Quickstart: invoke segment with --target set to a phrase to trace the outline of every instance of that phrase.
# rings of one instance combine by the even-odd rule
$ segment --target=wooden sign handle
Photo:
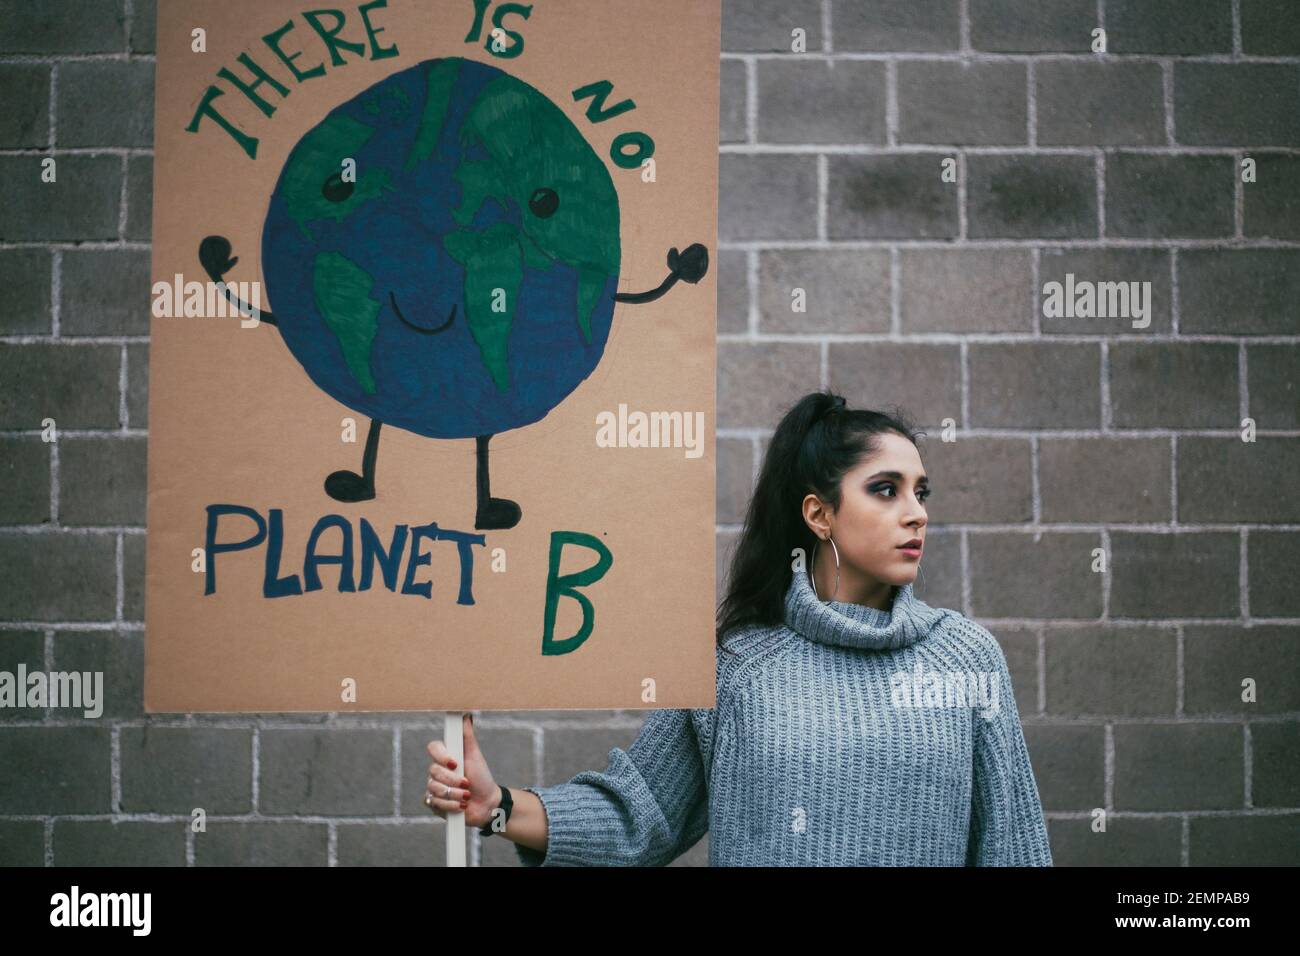
[[[448,813],[445,819],[446,825],[445,841],[446,847],[446,867],[466,867],[466,826],[463,812],[454,811]],[[455,760],[457,771],[465,773],[463,726],[464,712],[445,712],[443,739],[448,752]]]

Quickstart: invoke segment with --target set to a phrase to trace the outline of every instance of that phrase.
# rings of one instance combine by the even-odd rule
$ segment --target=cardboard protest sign
[[[623,0],[613,3],[376,0],[329,9],[292,1],[160,3],[158,26],[151,354],[145,701],[148,712],[697,707],[714,705],[714,460],[719,3],[708,0]]]

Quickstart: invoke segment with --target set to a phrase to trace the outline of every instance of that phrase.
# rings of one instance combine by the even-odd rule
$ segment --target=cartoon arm
[[[617,293],[614,301],[634,304],[640,304],[653,301],[666,294],[679,279],[694,284],[699,282],[708,271],[708,249],[703,245],[695,242],[680,253],[675,247],[668,252],[667,261],[670,273],[657,288],[639,293]]]
[[[232,248],[229,240],[222,236],[213,235],[203,238],[199,250],[199,260],[211,280],[219,284],[227,299],[242,313],[274,326],[279,325],[272,313],[255,308],[239,300],[225,283],[223,278],[238,261],[238,257],[231,257]]]

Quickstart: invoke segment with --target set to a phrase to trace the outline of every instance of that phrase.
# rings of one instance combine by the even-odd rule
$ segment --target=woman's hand
[[[445,819],[450,812],[464,812],[466,826],[479,828],[492,821],[492,814],[500,802],[500,790],[474,737],[472,717],[466,713],[463,718],[464,763],[463,774],[441,739],[432,740],[426,748],[434,761],[430,766],[424,803],[437,815]]]

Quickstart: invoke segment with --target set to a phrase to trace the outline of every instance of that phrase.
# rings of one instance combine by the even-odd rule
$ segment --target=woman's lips
[[[913,558],[920,558],[923,549],[923,545],[916,545],[914,546],[901,546],[898,548],[905,556]]]

